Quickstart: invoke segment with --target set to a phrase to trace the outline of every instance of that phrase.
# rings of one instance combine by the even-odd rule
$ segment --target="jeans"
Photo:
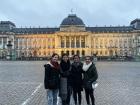
[[[54,90],[47,89],[47,105],[57,105],[57,99],[58,93],[58,89],[54,89]]]

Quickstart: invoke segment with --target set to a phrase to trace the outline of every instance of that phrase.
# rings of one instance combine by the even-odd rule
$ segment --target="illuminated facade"
[[[104,27],[86,27],[82,20],[74,14],[70,14],[69,16],[64,19],[58,28],[14,28],[11,30],[15,39],[14,40],[15,47],[17,58],[19,58],[23,56],[26,57],[47,57],[51,55],[53,54],[51,53],[57,53],[61,56],[64,52],[65,53],[69,54],[70,57],[75,54],[77,54],[81,56],[81,57],[87,55],[94,55],[107,58],[110,57],[114,57],[127,56],[132,57],[136,56],[140,56],[140,20],[138,19],[135,20],[131,22],[130,26],[120,26],[114,27],[116,26]]]

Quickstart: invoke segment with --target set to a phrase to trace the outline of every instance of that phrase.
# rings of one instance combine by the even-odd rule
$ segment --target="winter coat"
[[[61,61],[60,66],[60,73],[61,77],[67,78],[67,82],[68,86],[71,86],[72,84],[71,69],[71,65],[70,61],[67,63],[66,63],[63,61]]]
[[[84,72],[83,85],[85,89],[92,89],[92,83],[96,81],[98,77],[98,74],[95,66],[92,62],[92,64],[88,69],[88,70]]]
[[[74,63],[72,63],[71,70],[72,83],[72,87],[74,91],[82,91],[83,90],[82,85],[82,72],[83,72],[82,68],[83,64],[82,65],[81,61],[77,67]]]
[[[44,65],[45,69],[45,74],[44,81],[44,85],[45,89],[58,89],[59,87],[60,74],[60,70],[57,70],[49,64],[45,64],[47,65]]]
[[[68,85],[70,85],[70,76],[71,66],[70,61],[66,62],[65,62],[62,60],[61,59],[60,66],[60,83],[59,96],[60,96],[62,100],[66,100],[67,98],[68,89]]]

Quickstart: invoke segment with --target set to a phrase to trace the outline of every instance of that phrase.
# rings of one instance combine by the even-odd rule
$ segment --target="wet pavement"
[[[44,70],[43,66],[46,62],[36,61],[12,61],[14,62],[6,61],[0,61],[0,105],[45,105],[46,103],[46,93],[44,89],[43,83],[44,77]],[[140,62],[97,62],[96,66],[99,74],[99,78],[98,80],[99,86],[97,87],[95,91],[95,95],[96,105],[140,105]],[[87,105],[86,104],[84,96],[84,91],[83,93],[83,105]]]

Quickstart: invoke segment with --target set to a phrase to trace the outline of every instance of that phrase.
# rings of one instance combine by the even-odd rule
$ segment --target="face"
[[[88,64],[92,61],[91,60],[90,57],[86,57],[85,59],[85,63]]]
[[[52,57],[52,61],[57,62],[58,60],[58,55],[54,55],[56,56]]]
[[[67,62],[69,58],[67,58],[69,57],[65,55],[65,57],[64,55],[62,59],[66,62]]]
[[[79,62],[80,60],[78,56],[75,56],[74,58],[74,62]]]

